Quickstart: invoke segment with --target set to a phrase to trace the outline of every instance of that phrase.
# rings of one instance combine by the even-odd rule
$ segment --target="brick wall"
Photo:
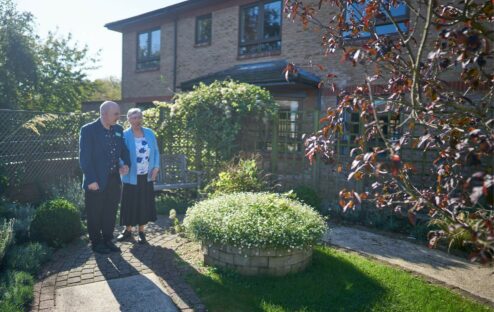
[[[201,9],[197,9],[178,16],[177,27],[177,71],[176,84],[179,88],[180,83],[206,74],[216,72],[238,64],[261,62],[273,60],[285,59],[300,65],[306,65],[310,63],[328,63],[321,55],[320,43],[320,33],[315,31],[304,31],[298,22],[293,23],[282,17],[282,51],[276,55],[261,57],[239,59],[238,54],[238,35],[240,6],[254,1],[236,0],[234,1],[225,1],[218,5]],[[153,97],[167,101],[173,94],[174,21],[168,18],[163,20],[136,27],[123,33],[123,67],[122,84],[123,100],[130,102],[143,102]],[[137,33],[157,27],[161,28],[161,57],[159,70],[136,72],[136,55]],[[211,44],[206,46],[195,46],[195,17],[212,12],[212,37]],[[337,61],[328,61],[338,65],[338,78],[341,83],[345,84],[352,79],[349,75],[353,72],[351,68],[343,68]],[[306,67],[306,70],[315,71],[316,67]]]
[[[336,74],[334,81],[338,90],[344,89],[363,82],[362,66],[354,67],[346,63],[342,64],[337,56],[331,55],[326,57],[322,55],[321,43],[321,30],[312,25],[305,31],[299,21],[293,23],[283,16],[282,21],[282,48],[280,54],[254,58],[238,58],[239,14],[241,5],[256,2],[251,0],[229,0],[213,5],[192,9],[176,16],[166,18],[128,29],[123,35],[123,75],[122,84],[123,100],[130,102],[142,102],[154,99],[167,100],[173,96],[173,83],[175,78],[177,87],[183,82],[206,74],[216,72],[238,64],[260,62],[283,59],[305,67],[306,69],[322,76],[328,72]],[[136,44],[138,32],[157,27],[161,28],[161,57],[159,70],[136,72]],[[210,45],[202,46],[195,46],[195,17],[212,13],[212,39]],[[174,32],[175,24],[172,18],[177,18],[177,76],[173,77]],[[323,99],[326,106],[334,104],[333,92],[328,89],[323,91],[328,98]],[[317,13],[324,22],[332,14],[326,9]],[[323,65],[325,69],[322,73],[317,67],[311,67],[310,63]],[[426,46],[432,48],[434,36],[429,36]],[[442,78],[447,80],[451,79],[451,74]],[[361,43],[354,40],[356,47]],[[320,1],[313,0],[308,2],[318,3]],[[387,79],[382,79],[383,85]],[[414,18],[411,12],[409,17]],[[426,51],[424,58],[428,55]]]
[[[282,51],[276,55],[253,58],[238,58],[239,16],[240,6],[255,1],[247,0],[230,0],[202,8],[192,10],[177,16],[177,76],[173,78],[173,63],[175,22],[170,18],[139,26],[123,34],[123,99],[127,102],[142,102],[154,99],[165,100],[170,99],[173,94],[173,82],[175,78],[177,88],[182,82],[207,74],[223,70],[238,64],[261,62],[284,59],[322,76],[329,71],[337,76],[334,80],[337,89],[336,93],[327,88],[322,90],[321,113],[325,112],[326,108],[337,104],[337,94],[339,90],[351,89],[356,85],[364,82],[363,67],[340,62],[339,55],[323,56],[321,46],[321,31],[314,27],[304,30],[299,20],[293,23],[283,16],[282,21]],[[162,50],[159,70],[144,72],[136,72],[136,44],[137,32],[159,26],[161,30],[161,46]],[[324,197],[334,197],[342,187],[362,189],[366,187],[348,182],[344,173],[337,173],[334,165],[318,164],[317,178]],[[196,47],[194,43],[195,37],[195,18],[212,12],[212,39],[210,45]],[[304,109],[315,109],[318,100],[316,94],[309,91],[303,101]],[[317,12],[323,22],[332,14],[326,11]],[[428,36],[426,47],[432,49],[435,36]],[[386,77],[380,81],[383,86],[377,86],[375,91],[381,92],[386,81]],[[291,165],[283,159],[279,166],[279,170]],[[322,73],[316,66],[310,67],[310,63],[323,65],[325,69]],[[441,77],[446,80],[454,81],[453,73]],[[450,86],[461,89],[462,85],[458,82],[452,82]],[[305,165],[300,170],[302,175],[310,171]],[[266,159],[266,163],[271,166],[270,159]],[[354,41],[355,47],[362,43]],[[427,50],[422,57],[427,58]],[[409,18],[414,19],[412,12]],[[313,0],[317,4],[319,0]],[[423,156],[419,155],[410,158]],[[416,38],[418,43],[420,38]]]

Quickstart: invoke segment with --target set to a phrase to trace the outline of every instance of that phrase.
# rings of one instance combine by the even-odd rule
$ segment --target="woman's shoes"
[[[138,243],[142,244],[146,244],[147,242],[146,237],[144,232],[139,231],[138,237],[137,241],[138,239]]]
[[[123,232],[118,235],[117,240],[118,242],[127,241],[131,239],[132,237],[132,232],[127,230],[124,230]]]
[[[119,234],[117,238],[118,243],[119,242],[128,241],[132,239],[132,232],[127,230],[125,230]],[[141,244],[146,244],[147,242],[146,237],[144,232],[139,231],[137,241]]]

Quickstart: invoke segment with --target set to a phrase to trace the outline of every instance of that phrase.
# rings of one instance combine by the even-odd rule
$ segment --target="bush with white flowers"
[[[188,234],[195,240],[241,248],[304,248],[312,246],[321,238],[327,228],[325,221],[314,209],[307,205],[278,194],[266,193],[234,193],[220,196],[199,202],[187,211],[186,216],[183,223]]]

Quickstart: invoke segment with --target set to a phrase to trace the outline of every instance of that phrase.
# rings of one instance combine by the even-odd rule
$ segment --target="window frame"
[[[154,28],[148,29],[144,31],[137,32],[136,47],[136,70],[141,71],[156,70],[160,68],[160,63],[162,46],[161,33],[161,27],[156,27]],[[140,37],[143,33],[148,35],[147,44],[147,51],[148,55],[152,54],[151,53],[152,47],[152,33],[158,30],[160,39],[159,46],[159,51],[158,56],[149,56],[145,58],[140,58]],[[152,66],[146,66],[146,64],[150,64]]]
[[[277,149],[279,153],[298,153],[303,151],[303,144],[301,140],[302,133],[303,113],[301,100],[292,98],[293,99],[276,99],[276,101],[279,106],[277,113],[277,127],[278,125],[277,134]],[[291,105],[289,107],[285,104]]]
[[[389,17],[388,18],[387,14],[385,19],[374,19],[374,31],[377,33],[377,27],[382,26],[386,26],[391,25],[395,29],[391,32],[376,35],[380,36],[394,36],[398,34],[398,31]],[[400,15],[392,16],[397,24],[397,26],[401,28],[400,26],[410,19],[410,9],[404,2],[400,3],[405,7],[405,13]],[[361,31],[357,37],[350,35],[351,31],[349,30],[347,31],[342,31],[342,35],[344,40],[366,39],[371,37],[371,33]],[[349,7],[359,3],[347,3],[345,10],[345,23],[349,24],[347,17],[350,12]],[[406,29],[401,31],[408,32],[408,28],[405,24],[404,26]],[[356,8],[353,9],[355,12]],[[365,5],[363,8],[365,9]]]
[[[239,9],[239,16],[238,47],[238,56],[242,57],[259,54],[274,52],[278,53],[281,52],[282,37],[283,15],[283,0],[261,0],[255,2],[240,6]],[[264,5],[274,2],[279,2],[280,6],[280,26],[279,36],[267,39],[264,39]],[[248,41],[242,43],[242,33],[243,29],[242,16],[243,11],[256,6],[260,7],[259,8],[259,19],[257,27],[257,39]],[[241,48],[245,46],[253,45],[257,44],[259,46],[265,43],[275,42],[280,41],[280,48],[276,50],[264,51],[259,51],[248,53],[241,54]]]
[[[200,16],[196,16],[195,23],[195,45],[210,45],[212,40],[212,13],[208,13]],[[199,40],[199,21],[204,19],[210,19],[211,26],[209,32],[209,36],[208,40],[200,41]]]
[[[345,114],[343,118],[344,124],[343,134],[337,138],[337,155],[340,157],[350,157],[350,151],[359,145],[354,141],[360,136],[364,134],[365,126],[358,112],[352,112],[348,107],[343,114]],[[386,138],[396,141],[400,134],[400,130],[396,126],[402,122],[402,115],[397,116],[390,112],[378,112],[378,119],[381,127],[386,129],[384,134]],[[379,145],[379,146],[384,144],[381,138],[375,138],[366,142],[367,148],[371,148]],[[387,104],[385,99],[377,99],[378,103],[376,107]],[[352,127],[358,126],[358,133],[352,131]],[[347,140],[342,140],[342,136],[349,136]],[[357,120],[353,120],[353,116],[357,116]],[[352,135],[355,139],[351,140]]]

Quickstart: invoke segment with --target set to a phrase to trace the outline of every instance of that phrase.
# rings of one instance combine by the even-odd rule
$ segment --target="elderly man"
[[[100,107],[100,118],[83,126],[80,132],[80,149],[79,160],[83,175],[83,188],[85,192],[85,203],[87,215],[87,226],[93,251],[99,253],[119,252],[120,248],[112,242],[117,209],[121,196],[121,182],[120,175],[128,174],[130,163],[129,152],[124,142],[123,128],[116,124],[120,115],[120,109],[117,103],[105,100]]]

